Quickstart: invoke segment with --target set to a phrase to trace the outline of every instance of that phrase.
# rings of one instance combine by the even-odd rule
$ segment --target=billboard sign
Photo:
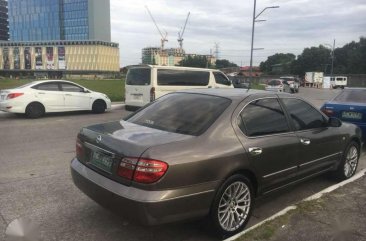
[[[25,47],[24,50],[24,68],[29,70],[30,68],[31,70],[31,54],[30,47]]]
[[[63,70],[67,69],[66,68],[65,52],[65,48],[64,46],[60,46],[59,48],[58,46],[58,69]]]
[[[20,54],[19,47],[14,47],[13,50],[14,67],[14,69],[18,70],[19,68],[20,70]]]
[[[9,48],[5,47],[3,49],[3,69],[10,69],[10,65],[9,52]]]
[[[35,62],[36,64],[35,69],[43,69],[42,53],[42,48],[40,47],[35,47]]]
[[[47,69],[54,69],[54,58],[53,49],[54,51],[53,47],[46,47],[46,58]]]

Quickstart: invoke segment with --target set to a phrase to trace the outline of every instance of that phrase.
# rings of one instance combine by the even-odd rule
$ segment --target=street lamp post
[[[250,84],[252,80],[252,76],[253,60],[253,52],[254,48],[253,47],[254,41],[255,23],[256,22],[261,22],[266,20],[257,20],[257,19],[266,9],[275,8],[279,8],[279,6],[272,6],[264,8],[257,16],[256,13],[256,0],[254,0],[253,16],[252,21],[252,29],[251,42],[251,46],[250,63],[250,74],[249,78]]]

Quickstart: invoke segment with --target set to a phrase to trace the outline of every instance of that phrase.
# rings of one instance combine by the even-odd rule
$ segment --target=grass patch
[[[283,225],[287,225],[290,221],[292,217],[297,214],[301,214],[315,212],[323,208],[324,206],[324,202],[322,198],[314,200],[308,201],[302,201],[295,206],[298,208],[288,211],[286,214],[279,216],[272,220],[268,221],[256,228],[246,233],[237,239],[235,241],[250,241],[257,240],[255,241],[269,240],[275,236],[277,231],[282,228]]]
[[[125,96],[125,79],[108,79],[104,80],[70,80],[91,90],[103,93],[109,96],[112,101],[123,101]],[[11,79],[0,79],[0,89],[7,89],[17,87],[33,81],[34,80],[27,80],[23,79],[19,80]]]
[[[251,89],[264,90],[265,90],[265,85],[261,84],[253,83],[251,85]]]

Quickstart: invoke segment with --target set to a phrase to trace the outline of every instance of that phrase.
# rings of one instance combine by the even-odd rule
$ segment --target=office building
[[[0,41],[7,41],[9,38],[9,34],[8,17],[8,12],[7,1],[5,0],[0,0]]]
[[[110,9],[110,0],[8,0],[10,41],[38,41],[61,40],[95,40],[111,42]]]

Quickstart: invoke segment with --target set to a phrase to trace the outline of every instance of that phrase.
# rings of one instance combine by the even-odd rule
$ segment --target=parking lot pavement
[[[0,165],[0,241],[5,239],[4,232],[7,225],[16,218],[26,217],[31,219],[40,225],[42,240],[79,240],[104,241],[125,240],[215,240],[209,228],[203,220],[150,227],[144,227],[130,223],[122,217],[116,216],[96,204],[77,189],[72,183],[69,171],[69,164],[74,155],[75,141],[76,135],[80,128],[91,124],[117,120],[129,114],[122,105],[106,113],[98,115],[87,113],[52,114],[40,119],[28,119],[5,113],[0,116]],[[297,202],[335,183],[335,181],[325,176],[321,176],[312,180],[258,200],[249,226],[254,224],[270,216],[289,205]],[[316,105],[335,93],[318,90],[301,88],[300,94],[312,99]],[[364,154],[360,162],[360,168],[366,167],[366,162]]]

